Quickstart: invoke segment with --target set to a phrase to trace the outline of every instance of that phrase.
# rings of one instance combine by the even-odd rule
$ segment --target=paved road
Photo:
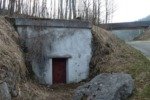
[[[144,55],[150,59],[150,41],[135,41],[131,42],[126,42],[129,44],[133,47],[141,51]]]

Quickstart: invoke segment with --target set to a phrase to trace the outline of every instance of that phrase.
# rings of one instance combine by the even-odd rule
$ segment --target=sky
[[[114,14],[113,21],[114,22],[126,22],[135,21],[142,18],[147,16],[150,15],[150,0],[115,0],[116,10]]]

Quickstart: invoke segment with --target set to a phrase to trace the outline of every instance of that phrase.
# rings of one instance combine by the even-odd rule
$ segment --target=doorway
[[[66,63],[67,59],[65,58],[54,58],[52,59],[53,73],[53,84],[66,83]]]

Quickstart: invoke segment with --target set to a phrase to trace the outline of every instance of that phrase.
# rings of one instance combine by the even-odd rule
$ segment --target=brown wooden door
[[[64,83],[66,83],[66,59],[62,58],[55,58],[52,60],[53,66],[53,84]]]

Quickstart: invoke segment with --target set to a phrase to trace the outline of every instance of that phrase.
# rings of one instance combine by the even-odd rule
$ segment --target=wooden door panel
[[[54,58],[53,61],[53,84],[64,83],[66,83],[66,59],[62,58]]]

